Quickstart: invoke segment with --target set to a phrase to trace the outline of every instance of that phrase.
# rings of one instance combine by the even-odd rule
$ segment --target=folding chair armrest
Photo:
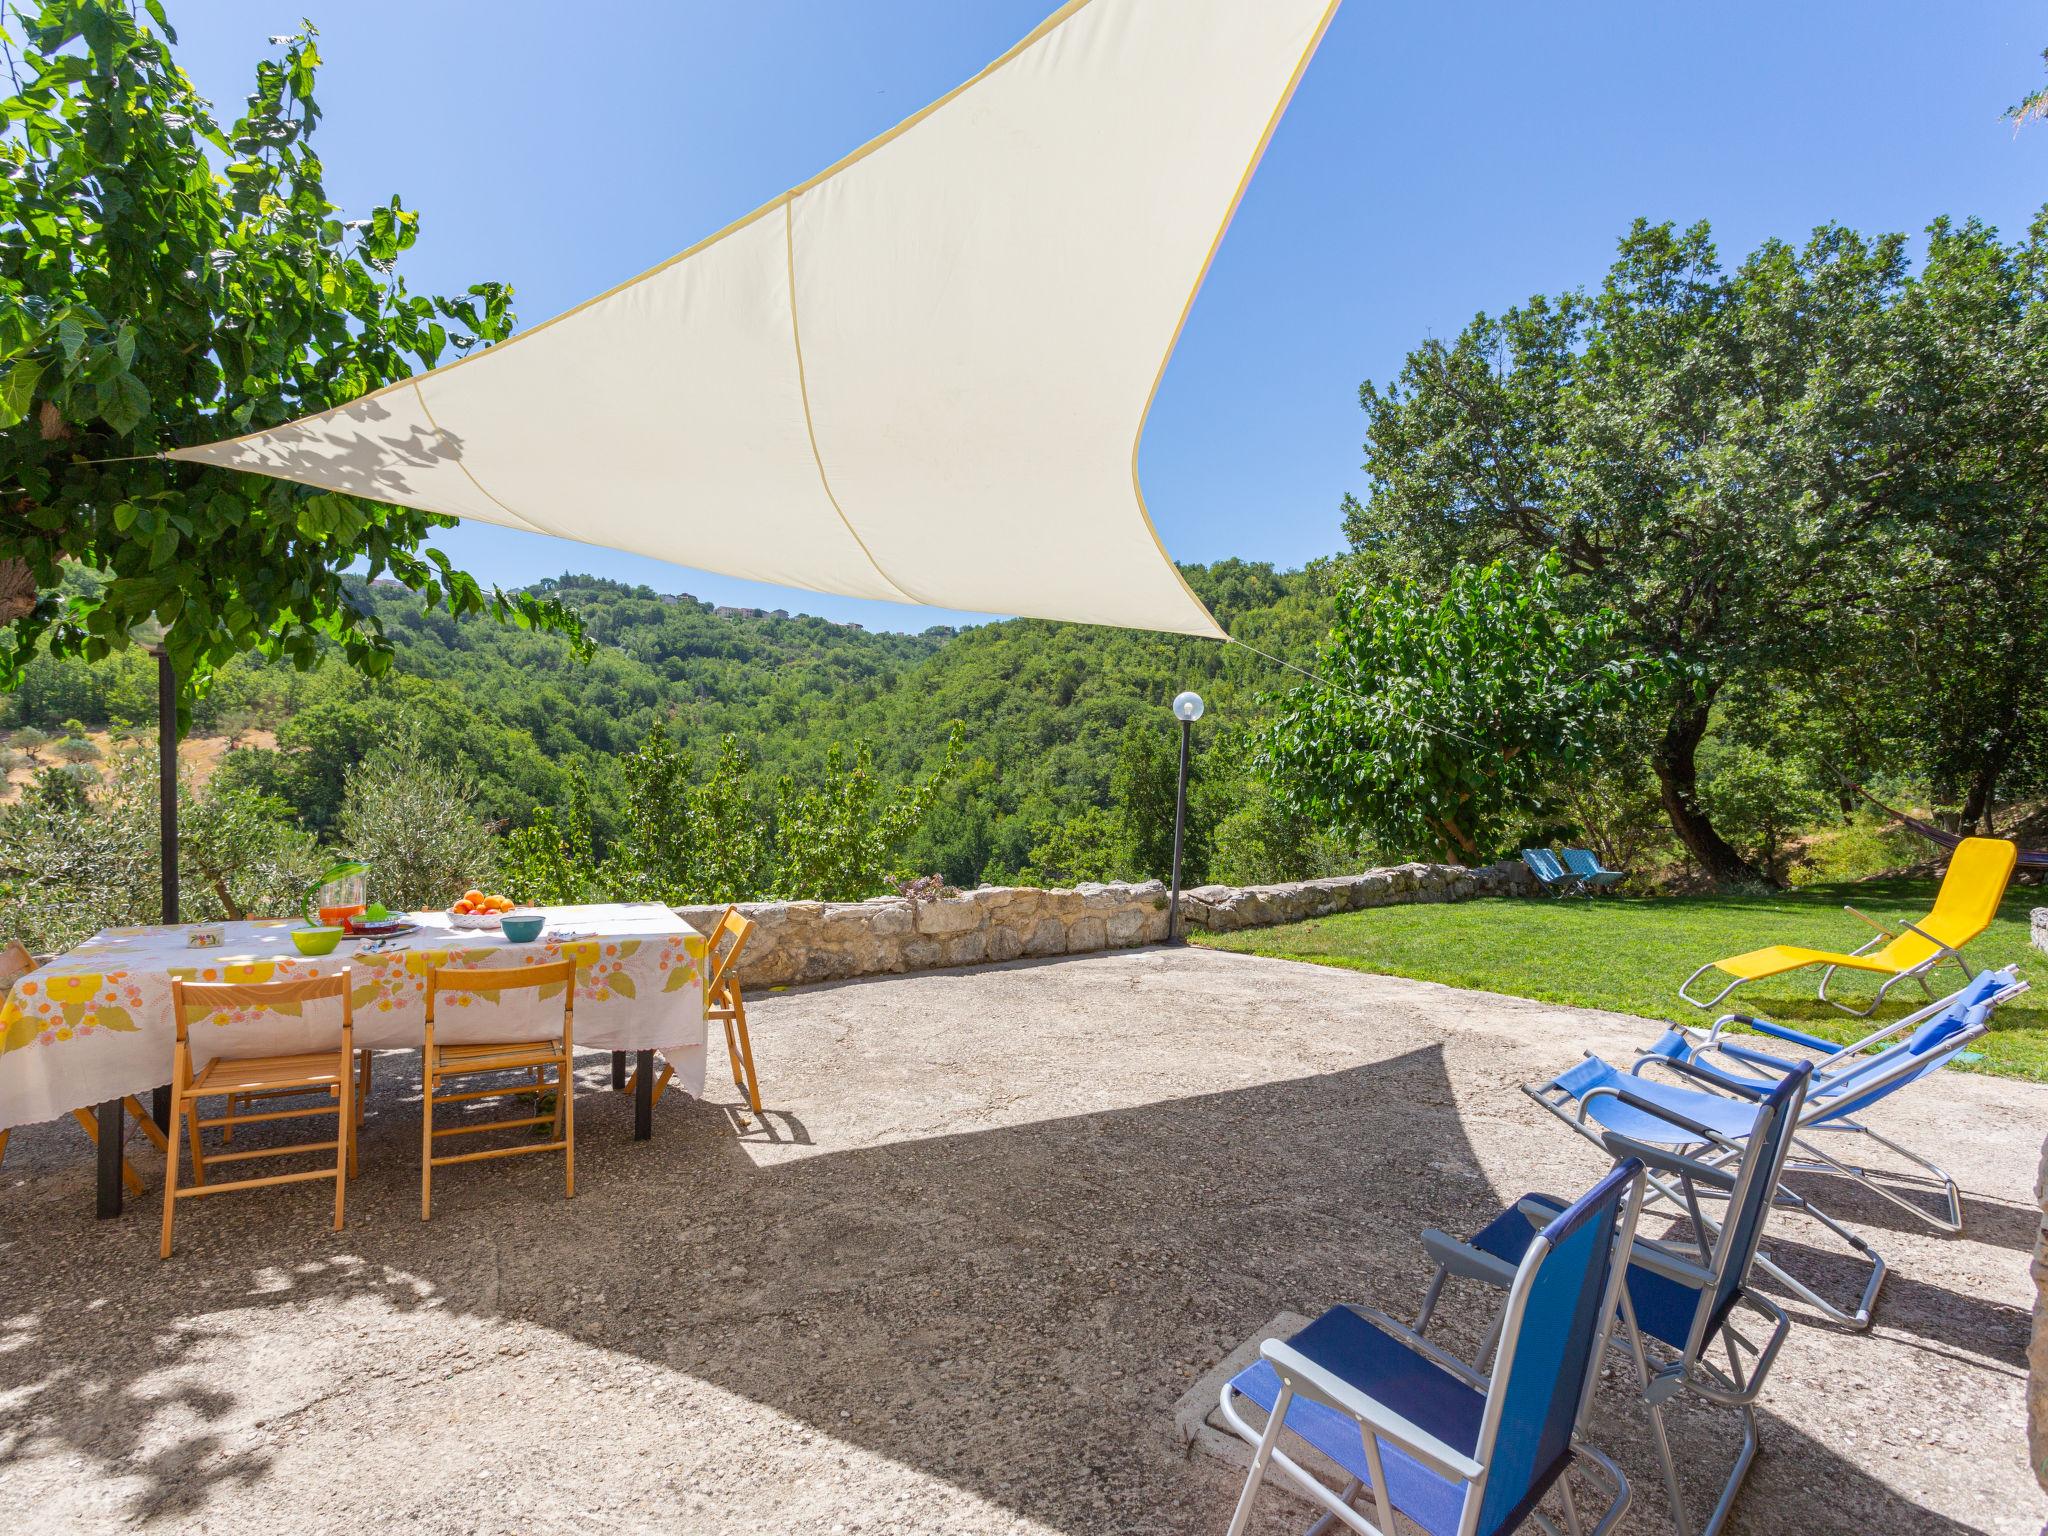
[[[1906,930],[1936,946],[1939,956],[1955,955],[1960,956],[1960,950],[1950,945],[1930,934],[1916,924],[1902,920],[1901,926]]]
[[[1753,1067],[1770,1071],[1781,1076],[1795,1068],[1795,1063],[1731,1040],[1724,1040],[1718,1045],[1716,1053]]]
[[[1826,1054],[1833,1054],[1841,1049],[1839,1042],[1824,1039],[1766,1019],[1740,1014],[1729,1014],[1716,1024],[1717,1037],[1720,1024],[1726,1022],[1739,1023],[1759,1033]]]
[[[1611,1131],[1605,1131],[1601,1137],[1602,1144],[1617,1160],[1632,1156],[1640,1159],[1654,1169],[1699,1184],[1726,1191],[1732,1190],[1738,1175],[1733,1171]]]
[[[1864,923],[1888,940],[1897,936],[1884,925],[1851,905],[1845,903],[1844,910]]]
[[[1713,1285],[1713,1274],[1700,1264],[1667,1246],[1638,1236],[1632,1243],[1630,1264],[1697,1290]]]
[[[1475,1480],[1485,1472],[1482,1465],[1276,1338],[1263,1342],[1260,1355],[1297,1394],[1322,1403],[1359,1421],[1375,1435],[1396,1445],[1442,1475],[1464,1481]]]
[[[1478,1281],[1504,1290],[1511,1286],[1516,1272],[1515,1267],[1437,1229],[1423,1230],[1421,1241],[1429,1258],[1449,1274]]]

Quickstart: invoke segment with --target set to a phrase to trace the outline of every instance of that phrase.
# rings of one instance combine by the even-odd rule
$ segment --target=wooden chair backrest
[[[0,952],[0,997],[4,997],[10,990],[15,981],[37,969],[38,961],[18,940],[10,940]]]
[[[186,1043],[190,1019],[195,1013],[202,1016],[226,1009],[250,1009],[268,1012],[290,1005],[333,998],[340,999],[343,1027],[352,1026],[351,972],[346,967],[338,973],[291,981],[255,983],[222,983],[192,982],[175,976],[170,983],[177,1042]]]
[[[563,987],[563,1030],[567,1030],[572,1014],[577,967],[573,958],[543,964],[481,968],[437,967],[429,971],[425,1021],[431,1027],[438,1027],[447,1043],[457,1043],[455,1036],[449,1034],[449,1019],[437,1016],[437,1004],[441,993],[481,994],[495,998],[502,993],[537,989],[558,984]],[[520,1030],[461,1027],[459,1035],[476,1035],[478,1041],[498,1042],[525,1038]]]
[[[712,970],[706,985],[707,1001],[714,1002],[723,997],[733,979],[730,974],[740,954],[757,926],[755,922],[741,914],[736,905],[729,905],[714,927],[707,944],[707,955],[712,961]],[[732,941],[721,956],[718,952],[718,945],[727,937]]]

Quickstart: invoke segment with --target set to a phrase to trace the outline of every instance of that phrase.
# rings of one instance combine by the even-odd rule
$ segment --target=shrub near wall
[[[750,987],[811,983],[917,970],[1084,953],[1158,942],[1166,937],[1169,893],[1162,881],[1085,885],[1063,890],[991,886],[923,901],[889,895],[858,903],[774,902],[740,904],[758,926],[739,964],[739,980]],[[1291,884],[1248,887],[1205,886],[1181,893],[1183,919],[1188,928],[1223,932],[1381,906],[1536,894],[1534,879],[1518,860],[1476,869],[1417,863]],[[710,933],[723,907],[687,906],[675,911],[700,932]]]

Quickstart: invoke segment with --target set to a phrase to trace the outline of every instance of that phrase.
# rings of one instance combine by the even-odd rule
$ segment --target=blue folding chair
[[[1520,856],[1545,890],[1554,896],[1560,897],[1571,893],[1578,886],[1578,877],[1561,865],[1556,855],[1548,849],[1536,848],[1523,848]]]
[[[1686,1064],[1694,1080],[1728,1091],[1771,1086],[1795,1064],[1724,1033],[1735,1023],[1818,1054],[1797,1145],[1803,1156],[1787,1165],[1791,1171],[1839,1174],[1951,1236],[1961,1233],[1964,1217],[1955,1180],[1938,1165],[1872,1129],[1859,1117],[1874,1104],[1952,1063],[1988,1031],[1995,1008],[2029,989],[2013,967],[1979,973],[1963,988],[1846,1046],[1752,1015],[1725,1014],[1709,1029],[1667,1030],[1636,1067]],[[1864,1136],[1925,1171],[1929,1187],[1939,1190],[1946,1212],[1939,1216],[1898,1194],[1869,1169],[1831,1157],[1810,1138],[1821,1131]],[[1882,1177],[1892,1182],[1918,1182],[1913,1176],[1887,1171]]]
[[[1523,1084],[1523,1092],[1572,1129],[1603,1147],[1605,1132],[1670,1147],[1710,1164],[1737,1163],[1753,1127],[1753,1113],[1743,1098],[1777,1083],[1780,1078],[1733,1074],[1699,1060],[1688,1035],[1671,1030],[1625,1072],[1593,1054],[1543,1084]],[[1982,973],[1967,988],[1878,1034],[1913,1029],[1909,1038],[1873,1056],[1843,1063],[1830,1075],[1817,1071],[1793,1124],[1794,1147],[1802,1156],[1787,1161],[1781,1173],[1825,1171],[1856,1180],[1910,1210],[1917,1209],[1876,1183],[1868,1171],[1830,1157],[1807,1138],[1808,1131],[1831,1130],[1866,1134],[1928,1168],[1941,1179],[1959,1226],[1960,1200],[1948,1175],[1872,1131],[1854,1117],[1870,1105],[1945,1065],[1986,1031],[1994,1007],[2027,989],[2012,971]],[[1845,1243],[1868,1270],[1859,1298],[1847,1308],[1828,1300],[1762,1252],[1755,1264],[1825,1317],[1849,1329],[1866,1329],[1888,1268],[1882,1256],[1862,1237],[1779,1178],[1774,1203],[1801,1211]],[[1685,1205],[1683,1194],[1653,1169],[1647,1198]],[[1650,1068],[1669,1070],[1687,1081],[1684,1087],[1644,1076]]]
[[[1533,1236],[1512,1275],[1502,1316],[1494,1371],[1486,1379],[1394,1319],[1368,1308],[1335,1307],[1287,1341],[1267,1340],[1258,1363],[1235,1376],[1221,1394],[1225,1421],[1254,1448],[1252,1464],[1228,1531],[1241,1536],[1269,1468],[1278,1468],[1331,1519],[1367,1536],[1395,1536],[1396,1511],[1430,1536],[1499,1536],[1530,1520],[1554,1536],[1558,1528],[1538,1505],[1555,1490],[1570,1532],[1601,1536],[1619,1520],[1630,1500],[1627,1480],[1608,1457],[1576,1439],[1616,1309],[1619,1285],[1643,1196],[1644,1164],[1627,1158]],[[1589,1532],[1579,1519],[1568,1475],[1576,1462],[1592,1468],[1611,1491],[1606,1510]],[[1281,1446],[1286,1433],[1341,1467],[1349,1482],[1337,1493]],[[1265,1413],[1256,1427],[1243,1416],[1247,1406]],[[1373,1500],[1370,1518],[1356,1504],[1364,1496]]]
[[[1603,1139],[1609,1149],[1678,1182],[1697,1241],[1690,1246],[1636,1236],[1621,1297],[1623,1328],[1619,1342],[1631,1356],[1652,1429],[1677,1536],[1693,1536],[1662,1407],[1680,1390],[1738,1411],[1744,1432],[1735,1462],[1700,1536],[1716,1536],[1728,1516],[1759,1445],[1754,1405],[1791,1324],[1783,1309],[1746,1289],[1810,1077],[1811,1068],[1801,1062],[1766,1092],[1749,1091],[1753,1120],[1737,1166],[1711,1164],[1609,1132]],[[1538,1232],[1566,1203],[1555,1197],[1531,1193],[1462,1243],[1435,1229],[1422,1234],[1425,1249],[1438,1266],[1413,1329],[1426,1334],[1447,1281],[1455,1276],[1505,1289]],[[1701,1186],[1721,1192],[1729,1206],[1716,1238],[1700,1209]],[[1732,1317],[1738,1304],[1759,1316],[1771,1329],[1761,1346],[1739,1332]],[[1499,1324],[1498,1315],[1471,1364],[1481,1370]],[[1716,1343],[1727,1353],[1726,1370],[1706,1355]],[[1652,1346],[1664,1357],[1653,1372],[1650,1362]],[[1677,1127],[1704,1136],[1704,1127]]]
[[[1625,872],[1607,868],[1592,850],[1581,848],[1565,848],[1560,852],[1566,868],[1579,880],[1582,887],[1592,890],[1607,889],[1627,877]]]

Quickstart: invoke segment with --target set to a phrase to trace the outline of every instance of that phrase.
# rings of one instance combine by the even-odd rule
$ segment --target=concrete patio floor
[[[193,1203],[180,1211],[176,1258],[155,1258],[161,1160],[138,1139],[134,1156],[151,1189],[116,1223],[91,1219],[91,1154],[71,1121],[17,1131],[0,1177],[0,1503],[13,1530],[758,1532],[1221,1532],[1238,1475],[1179,1443],[1172,1407],[1191,1382],[1275,1314],[1353,1299],[1409,1311],[1427,1275],[1414,1233],[1476,1224],[1525,1188],[1581,1189],[1603,1160],[1513,1091],[1592,1047],[1622,1053],[1656,1032],[1642,1021],[1222,952],[1145,950],[766,994],[752,1011],[770,1128],[739,1132],[716,1044],[709,1103],[664,1099],[651,1144],[630,1141],[631,1107],[591,1056],[578,1100],[578,1197],[562,1201],[559,1160],[534,1157],[455,1168],[436,1181],[434,1222],[417,1220],[418,1089],[404,1056],[383,1057],[344,1233],[328,1230],[320,1185]],[[1841,1188],[1809,1187],[1865,1229],[1894,1266],[1872,1335],[1796,1327],[1764,1401],[1764,1448],[1731,1528],[1743,1532],[2037,1532],[2048,1514],[2026,1466],[2023,1399],[2033,1169],[2048,1115],[2048,1088],[1949,1074],[1878,1123],[1948,1162],[1968,1192],[1968,1234],[1951,1240]],[[1642,1423],[1614,1387],[1598,1398],[1593,1433],[1637,1482],[1628,1531],[1668,1530]],[[1850,1272],[1789,1221],[1772,1247],[1805,1274],[1846,1289]],[[1732,1449],[1726,1418],[1685,1413],[1682,1436]],[[1299,1530],[1302,1507],[1269,1495],[1258,1530]]]

